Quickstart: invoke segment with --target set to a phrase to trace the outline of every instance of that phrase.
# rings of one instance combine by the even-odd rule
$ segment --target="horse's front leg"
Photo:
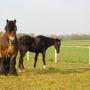
[[[0,75],[6,75],[5,66],[5,64],[4,66],[5,60],[7,58],[1,58],[0,56]]]
[[[40,53],[36,53],[35,58],[34,64],[34,68],[36,68],[36,66],[38,55]]]
[[[5,61],[4,62],[5,67],[5,71],[8,75],[9,71],[10,61],[10,58],[6,57]]]
[[[12,75],[16,76],[17,74],[15,66],[16,64],[16,56],[12,57],[11,56],[10,63],[9,70],[9,74]]]
[[[45,57],[45,52],[42,52],[42,57],[44,66],[44,70],[46,68],[46,64]]]

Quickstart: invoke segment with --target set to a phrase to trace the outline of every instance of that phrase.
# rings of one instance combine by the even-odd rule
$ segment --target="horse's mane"
[[[42,38],[42,39],[47,41],[50,40],[50,41],[55,40],[54,38],[45,36],[43,35],[39,35],[36,37]]]
[[[48,37],[43,35],[39,35],[35,37],[37,37],[48,38],[50,37]]]

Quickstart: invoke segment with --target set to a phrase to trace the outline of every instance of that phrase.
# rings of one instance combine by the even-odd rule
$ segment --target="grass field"
[[[58,56],[58,62],[56,63],[54,63],[54,48],[52,47],[47,50],[46,55],[47,68],[45,69],[43,69],[43,67],[41,55],[40,54],[38,60],[37,64],[37,68],[35,69],[33,68],[34,58],[34,54],[32,53],[30,53],[30,61],[27,61],[25,56],[24,59],[25,71],[21,72],[18,72],[18,75],[17,77],[7,76],[0,76],[0,90],[90,90],[90,65],[88,63],[88,48],[82,48],[66,47],[62,47],[61,50],[60,54]],[[80,40],[78,41],[62,41],[62,46],[69,46],[67,45],[74,46],[90,46],[90,41],[88,40]],[[17,58],[17,66],[18,64],[18,59],[19,55]],[[18,71],[18,67],[17,70]]]
[[[90,40],[72,40],[68,41],[62,41],[62,44],[65,46],[69,46],[67,45],[72,46],[78,46],[76,45],[81,46],[90,46]]]

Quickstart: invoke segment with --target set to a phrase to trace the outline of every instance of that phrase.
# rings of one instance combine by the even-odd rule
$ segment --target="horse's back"
[[[48,41],[49,38],[47,36],[39,35],[36,37],[38,38],[42,41],[40,42],[44,42]]]
[[[26,44],[25,45],[30,43],[31,42],[33,37],[32,37],[28,35],[23,35],[25,36],[21,36],[19,39],[19,44],[24,44],[22,45]]]
[[[19,43],[19,49],[21,53],[28,51],[28,50],[31,46],[32,42],[32,37],[28,35],[23,35],[25,36],[22,36],[18,39]]]
[[[38,52],[42,50],[40,49],[44,46],[42,44],[43,40],[40,40],[42,39],[38,36],[39,37],[34,37],[27,35],[25,35],[19,38],[19,48],[21,51],[25,51],[26,50],[27,51],[28,50],[32,52]]]

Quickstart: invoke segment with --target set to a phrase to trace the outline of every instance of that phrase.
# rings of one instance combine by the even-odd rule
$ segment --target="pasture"
[[[46,53],[46,63],[47,68],[45,69],[43,69],[43,67],[42,58],[40,54],[37,62],[37,66],[35,70],[33,67],[34,61],[34,54],[32,53],[30,53],[30,61],[27,61],[26,56],[24,58],[25,71],[21,72],[18,72],[18,74],[19,75],[15,77],[9,76],[0,76],[0,90],[90,90],[90,65],[88,63],[88,48],[84,48],[66,47],[61,47],[60,54],[58,56],[58,61],[56,64],[54,61],[54,48],[52,47],[48,49]],[[90,41],[88,40],[79,40],[77,41],[62,41],[62,46],[81,46],[90,46]],[[18,64],[18,60],[19,56],[18,54],[17,61],[17,66]],[[18,68],[17,67],[17,72],[18,70]]]

